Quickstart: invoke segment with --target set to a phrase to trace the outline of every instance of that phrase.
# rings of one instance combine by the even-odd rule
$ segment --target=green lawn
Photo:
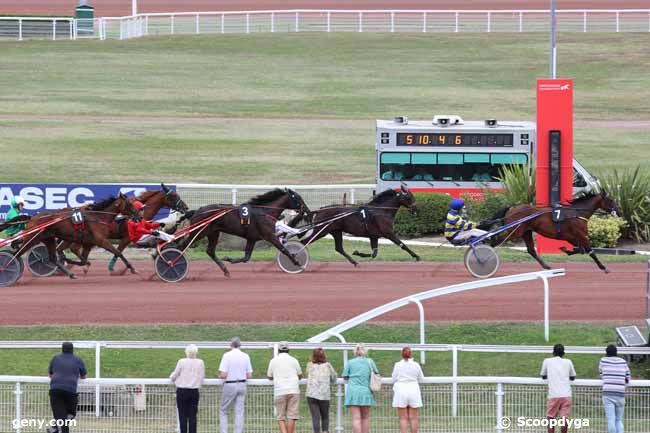
[[[547,37],[542,34],[492,34],[434,35],[404,34],[277,34],[263,35],[150,38],[128,41],[0,42],[3,58],[0,77],[4,100],[0,107],[0,150],[9,162],[0,175],[1,182],[68,182],[143,181],[241,183],[319,183],[370,182],[374,180],[374,120],[401,114],[428,120],[433,114],[459,114],[466,119],[535,119],[535,79],[547,75]],[[650,34],[561,34],[559,49],[559,74],[575,78],[575,120],[647,120],[647,102],[650,97]],[[575,154],[592,171],[599,173],[615,168],[628,167],[650,158],[650,131],[645,127],[617,128],[609,124],[600,128],[575,128]]]
[[[162,341],[228,341],[234,334],[246,341],[303,341],[327,328],[333,324],[296,325],[292,324],[216,324],[208,325],[96,326],[0,327],[0,340],[139,340]],[[543,326],[539,323],[441,324],[429,323],[426,330],[427,342],[451,344],[504,344],[547,345],[543,338]],[[102,353],[102,377],[143,377],[156,378],[167,377],[178,358],[183,356],[183,350],[149,349],[104,349]],[[548,354],[509,354],[460,352],[459,375],[478,376],[484,375],[537,377],[542,361]],[[614,324],[592,324],[554,323],[551,328],[552,344],[605,346],[615,340]],[[395,324],[378,323],[362,325],[345,333],[346,339],[351,342],[414,343],[419,341],[418,324]],[[44,375],[50,358],[58,350],[27,350],[1,349],[0,356],[3,374]],[[451,353],[429,353],[424,368],[425,375],[446,376],[451,375]],[[570,355],[581,378],[596,378],[599,355]],[[371,355],[384,375],[389,375],[394,362],[399,360],[399,352],[373,351]],[[250,351],[256,377],[263,377],[272,351]],[[205,360],[209,376],[214,378],[223,350],[205,350],[200,351],[200,357]],[[650,377],[650,367],[647,362],[633,365],[634,377]],[[94,350],[79,350],[92,375],[94,374]],[[331,351],[330,358],[337,371],[342,371],[342,356]],[[311,352],[297,349],[294,354],[304,365]]]

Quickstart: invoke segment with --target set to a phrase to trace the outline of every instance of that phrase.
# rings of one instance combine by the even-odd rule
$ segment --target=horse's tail
[[[507,213],[511,208],[511,206],[507,206],[509,207],[504,207],[500,209],[495,213],[491,219],[484,220],[480,222],[477,228],[484,230],[490,231],[494,226],[500,226],[504,224],[505,217]]]

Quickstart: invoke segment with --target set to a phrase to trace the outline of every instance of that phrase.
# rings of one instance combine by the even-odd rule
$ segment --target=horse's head
[[[603,189],[600,193],[600,197],[599,208],[609,213],[614,217],[621,216],[621,211],[619,207],[612,197],[606,193]]]
[[[416,201],[414,195],[408,190],[404,184],[401,184],[400,190],[397,194],[398,200],[399,205],[407,207],[413,215],[417,214],[417,210]]]
[[[295,191],[289,188],[286,188],[285,191],[287,194],[289,202],[289,206],[288,209],[296,210],[299,215],[306,216],[310,214],[311,212],[309,208],[302,197]]]
[[[177,192],[172,190],[163,183],[161,183],[162,192],[164,193],[164,205],[169,208],[184,214],[190,209],[185,202],[181,199]]]
[[[125,215],[132,217],[138,217],[139,213],[133,204],[126,195],[120,192],[118,198],[113,202],[113,206],[116,212]]]

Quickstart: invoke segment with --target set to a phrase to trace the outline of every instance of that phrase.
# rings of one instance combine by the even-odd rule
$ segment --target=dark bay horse
[[[98,203],[89,205],[81,209],[65,209],[54,211],[42,212],[32,217],[27,223],[25,231],[45,223],[58,219],[59,221],[49,226],[39,233],[26,239],[22,246],[16,255],[21,255],[39,242],[43,242],[47,246],[50,263],[55,263],[59,270],[73,279],[75,275],[67,269],[62,261],[57,259],[56,248],[57,239],[81,244],[85,247],[99,246],[118,256],[133,273],[137,273],[133,267],[123,255],[112,244],[109,239],[110,226],[117,213],[136,217],[137,211],[125,195],[120,194],[118,198],[111,197]],[[81,217],[83,221],[77,224],[73,223],[73,218]]]
[[[527,248],[527,252],[545,269],[550,269],[549,265],[544,262],[537,254],[533,237],[533,231],[547,237],[567,241],[574,247],[571,251],[562,246],[561,250],[568,255],[581,254],[589,254],[600,269],[609,274],[609,271],[600,261],[591,247],[588,235],[588,220],[596,210],[601,209],[613,215],[620,215],[620,210],[616,203],[605,191],[598,194],[589,195],[573,200],[569,206],[562,208],[561,212],[564,216],[562,221],[556,222],[553,218],[554,208],[537,208],[530,205],[521,205],[502,209],[495,215],[495,219],[502,219],[506,225],[538,212],[543,212],[540,216],[523,223],[503,236],[508,240],[523,238]]]
[[[130,199],[131,203],[135,200],[143,202],[144,220],[152,220],[163,207],[177,211],[184,214],[189,210],[187,205],[176,192],[170,189],[162,182],[160,190],[148,190],[143,192],[134,198]],[[114,221],[110,224],[109,239],[120,241],[117,250],[121,253],[131,243],[130,239],[128,235],[127,222],[126,218],[120,221]],[[75,261],[66,259],[66,262],[72,264],[80,266],[89,266],[88,257],[91,248],[84,248],[80,245],[66,241],[60,244],[56,251],[61,252],[69,247],[72,252],[81,260]],[[109,263],[109,270],[111,270],[118,258],[117,254]]]
[[[378,251],[378,238],[383,237],[388,239],[409,253],[417,261],[421,260],[419,256],[405,245],[397,236],[393,229],[394,217],[401,206],[407,207],[412,213],[417,213],[414,195],[403,186],[399,191],[389,189],[377,195],[367,204],[359,206],[343,206],[335,205],[324,207],[313,212],[311,224],[315,226],[314,231],[299,240],[304,244],[308,244],[330,233],[334,238],[336,251],[342,255],[355,266],[359,265],[343,248],[343,232],[353,235],[370,238],[371,254],[354,251],[353,255],[364,257],[376,258]],[[328,225],[327,220],[333,220]]]
[[[226,277],[230,274],[223,261],[226,261],[233,264],[246,262],[250,260],[256,242],[265,239],[293,261],[296,266],[301,266],[284,246],[275,234],[275,223],[285,209],[295,210],[300,214],[308,213],[309,209],[300,195],[291,189],[275,189],[250,199],[247,203],[249,214],[243,219],[238,208],[230,205],[216,204],[205,206],[186,214],[191,225],[207,219],[225,210],[229,211],[209,224],[196,239],[190,237],[178,248],[185,249],[189,243],[204,237],[208,238],[206,253],[220,268]],[[221,232],[237,236],[246,239],[244,258],[234,259],[226,257],[221,260],[216,255],[216,249]]]

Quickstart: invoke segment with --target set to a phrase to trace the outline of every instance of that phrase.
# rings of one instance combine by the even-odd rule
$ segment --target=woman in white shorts
[[[400,424],[400,433],[407,433],[409,426],[411,433],[418,433],[418,413],[422,403],[419,382],[424,377],[420,365],[412,359],[412,352],[409,347],[405,347],[402,351],[402,360],[396,363],[393,370],[392,377],[394,383],[393,388],[394,394],[392,406],[398,409]]]

